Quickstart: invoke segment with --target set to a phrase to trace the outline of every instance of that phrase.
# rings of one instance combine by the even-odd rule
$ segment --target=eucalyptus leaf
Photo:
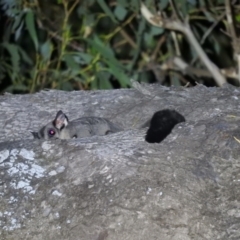
[[[85,40],[90,43],[94,49],[102,55],[102,57],[108,61],[110,60],[112,64],[114,64],[119,67],[121,67],[123,68],[122,64],[115,58],[113,50],[107,45],[103,42],[102,41],[98,36],[95,36],[93,40],[91,39]]]
[[[137,46],[134,50],[133,48],[133,57],[131,62],[128,67],[129,68],[127,69],[132,71],[138,59],[142,48],[141,49],[142,42],[142,38],[143,40],[142,35],[143,35],[146,28],[146,21],[143,17],[140,22],[138,27],[138,31],[136,36],[137,38]]]
[[[9,17],[14,18],[18,16],[21,12],[22,11],[20,7],[21,1],[15,0],[1,0],[0,2],[2,10],[4,10],[4,11]]]
[[[121,86],[121,87],[125,88],[129,86],[130,85],[130,81],[128,76],[126,75],[122,69],[115,65],[110,61],[105,61],[109,67],[108,71],[118,80]]]
[[[21,12],[20,13],[20,14],[15,17],[14,22],[12,28],[12,32],[16,33],[15,34],[15,40],[16,42],[19,38],[21,36],[24,24],[24,21],[23,17],[25,14],[25,12],[23,11]]]
[[[204,9],[203,8],[203,12],[209,22],[215,22],[216,21],[214,15],[210,12]]]
[[[74,60],[78,63],[82,65],[89,64],[91,63],[89,62],[91,62],[93,58],[90,54],[82,52],[79,52],[78,54],[74,56]]]
[[[187,1],[188,0],[177,0],[179,1],[175,1],[176,8],[180,10],[179,11],[184,15],[182,16],[186,16],[188,14]]]
[[[110,80],[111,74],[109,72],[105,71],[100,71],[96,73],[96,79],[95,81],[99,82],[97,83],[98,89],[111,89],[113,88],[111,82],[110,84]]]
[[[125,0],[117,0],[117,4],[121,6],[126,7],[129,5],[129,1]]]
[[[90,43],[95,50],[105,57],[106,57],[110,58],[114,56],[113,50],[108,46],[106,46],[106,44],[96,35],[94,35],[93,39],[86,39],[87,42]]]
[[[58,84],[57,88],[59,89],[63,89],[65,91],[72,91],[73,89],[73,87],[70,82],[64,81],[66,82],[62,82]]]
[[[121,5],[117,5],[114,11],[114,15],[118,18],[117,19],[121,21],[125,19],[123,18],[125,18],[127,14],[127,10],[123,7]]]
[[[236,14],[238,15],[235,15],[235,20],[238,22],[240,22],[240,14]]]
[[[21,83],[17,83],[19,84],[15,84],[10,86],[5,89],[6,92],[21,91],[27,91],[28,89],[29,88],[25,85]]]
[[[188,3],[193,6],[196,7],[197,1],[198,0],[187,0]]]
[[[50,60],[53,48],[52,44],[50,40],[45,41],[43,44],[40,45],[40,52],[44,60],[44,61],[48,61]]]
[[[27,29],[30,35],[33,42],[34,42],[35,50],[38,50],[39,45],[38,42],[37,32],[35,26],[35,21],[33,12],[30,9],[26,14],[25,20]]]
[[[140,7],[140,5],[141,1],[137,0],[132,0],[130,1],[129,2],[129,6],[131,7],[132,11],[137,12],[139,11]]]
[[[81,69],[78,63],[75,62],[74,57],[72,54],[65,54],[63,58],[63,59],[66,63],[68,68],[72,70],[70,71],[79,72],[80,72]]]
[[[158,1],[159,5],[161,10],[165,10],[167,7],[169,3],[169,0],[160,0],[162,1]]]
[[[221,47],[219,43],[220,42],[215,41],[213,45],[215,50],[218,55],[219,55],[221,51]]]
[[[14,34],[15,40],[16,41],[18,41],[20,37],[22,34],[24,27],[24,21],[22,21],[19,26],[15,31],[15,36]]]
[[[93,26],[95,23],[96,19],[96,15],[94,14],[87,14],[85,20],[86,27],[87,26]]]
[[[114,23],[117,23],[118,22],[115,17],[105,0],[97,0],[98,4],[99,4],[106,14],[106,15],[110,17]]]
[[[166,29],[154,26],[151,26],[150,33],[152,36],[155,36],[163,33],[165,30]]]
[[[23,60],[27,63],[32,66],[33,65],[33,61],[32,60],[23,49],[22,49],[19,45],[18,50]]]
[[[12,44],[5,42],[1,44],[9,53],[11,57],[12,67],[13,70],[12,75],[12,79],[15,79],[16,75],[17,77],[17,73],[19,73],[20,69],[20,58],[18,50],[19,49],[17,45]]]
[[[91,80],[91,84],[89,85],[91,85],[91,89],[94,90],[98,89],[98,80],[97,82],[98,78],[97,80],[95,76],[95,78],[92,82]]]

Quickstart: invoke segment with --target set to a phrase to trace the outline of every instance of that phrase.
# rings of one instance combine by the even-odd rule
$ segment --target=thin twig
[[[194,75],[200,77],[211,77],[211,73],[208,70],[196,68],[188,64],[182,59],[178,57],[175,57],[173,58],[161,65],[158,65],[159,69],[163,71],[180,71],[182,74],[187,75]],[[222,69],[220,73],[229,78],[236,79],[238,79],[238,75],[237,74],[233,68],[229,69]]]
[[[206,39],[217,25],[225,16],[227,14],[224,12],[210,27],[205,33],[202,38],[200,42],[201,45],[203,45]]]
[[[190,43],[194,48],[197,53],[198,53],[199,57],[205,65],[207,69],[208,69],[215,81],[219,86],[222,86],[226,81],[225,77],[222,75],[216,65],[212,62],[210,60],[198,42],[191,30],[189,25],[187,23],[183,23],[178,21],[173,21],[169,19],[162,19],[164,18],[158,16],[154,16],[147,8],[142,2],[141,5],[141,12],[148,22],[155,26],[160,27],[162,27],[171,30],[179,31],[183,33],[188,39]]]
[[[231,4],[230,0],[225,0],[226,14],[227,19],[228,23],[228,32],[229,32],[232,39],[232,43],[234,51],[234,57],[237,62],[238,76],[238,80],[240,83],[240,49],[237,36],[235,29]]]

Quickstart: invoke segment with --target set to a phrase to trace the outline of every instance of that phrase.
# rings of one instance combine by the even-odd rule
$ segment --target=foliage
[[[25,93],[38,91],[44,88],[54,88],[66,90],[81,89],[108,89],[130,86],[130,79],[135,79],[144,82],[152,82],[157,81],[165,85],[185,85],[187,81],[193,82],[201,80],[194,77],[187,78],[175,72],[164,72],[157,67],[171,57],[177,54],[176,42],[183,58],[194,66],[203,67],[194,51],[183,36],[177,33],[175,41],[172,32],[152,26],[146,22],[139,12],[140,0],[70,0],[0,0],[1,11],[2,32],[0,36],[0,85],[1,91],[5,91]],[[193,31],[212,60],[220,67],[227,67],[234,66],[232,51],[231,40],[224,32],[226,28],[225,23],[225,8],[223,0],[202,1],[192,0],[175,1],[177,12],[183,20],[189,19]],[[153,11],[157,11],[156,6],[168,17],[175,17],[176,13],[170,0],[157,1],[149,0],[144,3]],[[209,79],[203,79],[202,83],[209,85],[215,84]],[[213,29],[209,34],[205,34],[214,23]],[[237,12],[234,20],[239,21],[240,16]]]

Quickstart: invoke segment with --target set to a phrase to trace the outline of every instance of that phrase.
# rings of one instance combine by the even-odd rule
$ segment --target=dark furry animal
[[[145,140],[150,143],[159,143],[163,140],[169,135],[176,124],[183,122],[185,122],[185,119],[181,114],[174,110],[165,109],[154,113],[154,114],[150,121],[150,126],[146,134]]]

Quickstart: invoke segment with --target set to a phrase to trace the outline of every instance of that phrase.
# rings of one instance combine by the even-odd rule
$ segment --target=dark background
[[[172,85],[179,86],[186,85],[193,86],[199,83],[209,86],[216,86],[212,78],[185,75],[180,72],[172,71],[164,71],[159,67],[174,56],[178,55],[176,48],[180,49],[180,57],[191,66],[201,69],[205,68],[186,38],[180,33],[152,26],[146,21],[139,11],[141,1],[137,0],[128,1],[124,0],[68,0],[14,1],[0,0],[1,9],[0,16],[1,27],[0,38],[0,92],[25,93],[32,93],[46,88],[68,90],[78,90],[122,88],[130,87],[130,79],[151,83],[156,82],[166,86]],[[153,14],[160,10],[166,18],[187,21],[202,47],[212,61],[220,68],[236,68],[233,55],[232,37],[227,33],[226,10],[225,1],[196,1],[192,0],[170,1],[166,0],[156,1],[143,1]],[[238,1],[231,2],[236,33],[238,34],[240,17],[239,13],[240,5]],[[238,86],[239,82],[233,79],[227,79],[232,84]]]

